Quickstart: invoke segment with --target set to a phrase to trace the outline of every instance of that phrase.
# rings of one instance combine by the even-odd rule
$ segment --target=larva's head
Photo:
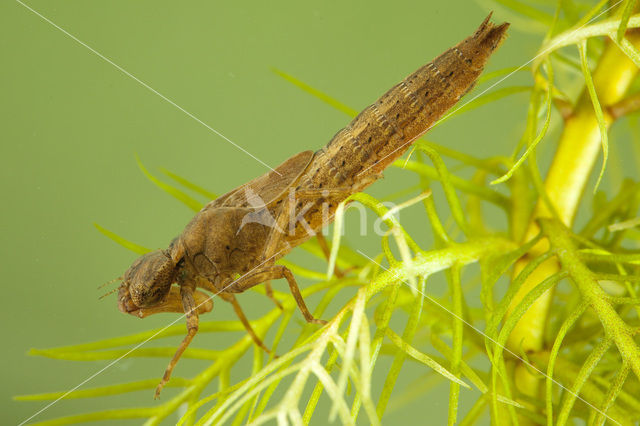
[[[168,253],[162,250],[157,250],[140,256],[124,274],[123,281],[119,289],[118,305],[120,310],[125,313],[136,314],[140,308],[154,306],[160,303],[165,299],[169,292],[172,284],[175,280],[177,272],[176,264],[171,258]]]
[[[491,55],[500,45],[506,36],[506,32],[510,23],[503,23],[497,26],[490,22],[491,15],[490,13],[473,35],[460,42],[456,47],[464,56],[466,64],[471,68],[478,71],[482,70]]]

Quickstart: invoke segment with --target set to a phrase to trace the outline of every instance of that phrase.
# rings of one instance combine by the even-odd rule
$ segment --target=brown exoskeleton
[[[261,283],[266,283],[267,294],[272,298],[269,280],[285,278],[299,307],[307,322],[323,324],[322,320],[314,318],[307,308],[291,271],[275,262],[293,248],[308,239],[331,221],[337,205],[350,195],[363,189],[379,178],[386,167],[403,154],[413,141],[424,133],[474,85],[490,56],[504,38],[508,23],[495,26],[489,21],[490,15],[473,34],[400,82],[362,112],[346,127],[338,132],[326,146],[317,152],[307,151],[295,155],[270,172],[214,200],[197,213],[181,234],[171,242],[168,249],[148,253],[136,260],[124,275],[118,296],[119,310],[142,318],[160,311],[186,313],[188,333],[177,350],[156,390],[156,398],[170,377],[172,370],[198,330],[198,315],[210,311],[213,305],[209,296],[198,289],[206,290],[230,303],[256,344],[269,351],[252,329],[234,295]]]

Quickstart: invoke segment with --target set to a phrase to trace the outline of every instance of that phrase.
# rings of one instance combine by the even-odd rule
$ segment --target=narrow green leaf
[[[613,198],[608,201],[597,204],[594,208],[594,213],[582,230],[579,235],[586,238],[591,238],[600,228],[610,226],[612,217],[617,216],[618,212],[630,205],[630,201],[636,199],[640,198],[640,183],[627,180],[622,181],[619,192]]]
[[[192,403],[188,409],[178,422],[176,426],[181,426],[185,424],[189,424],[188,419],[195,415],[196,411],[201,407],[206,404],[214,400],[223,398],[243,385],[246,381],[246,379],[235,384],[227,389],[223,392],[218,392],[208,395],[196,402]]]
[[[595,193],[597,190],[604,174],[608,157],[608,137],[607,126],[594,84],[587,60],[586,52],[587,48],[587,41],[583,40],[578,46],[580,54],[581,62],[586,85],[591,99],[601,135],[601,139],[603,154],[603,163],[595,186],[593,192]]]
[[[425,146],[419,146],[419,149],[429,157],[438,173],[443,188],[453,217],[459,227],[465,235],[470,236],[470,231],[469,226],[462,208],[461,202],[457,195],[449,172],[442,159],[435,150]]]
[[[461,426],[472,426],[478,424],[480,416],[483,414],[487,407],[487,403],[485,398],[478,398],[462,420],[459,424]]]
[[[456,263],[447,273],[452,303],[452,344],[453,342],[452,356],[450,359],[450,368],[452,374],[459,376],[462,362],[463,338],[463,300],[461,278],[461,269]],[[448,422],[449,426],[454,426],[457,422],[460,389],[459,384],[451,382],[450,385],[448,415]]]
[[[436,122],[433,127],[440,125],[452,117],[454,117],[480,107],[508,96],[533,90],[531,86],[512,86],[494,90],[494,91],[483,95],[479,95],[468,102],[454,109]]]
[[[455,150],[443,145],[431,141],[420,139],[413,143],[415,147],[425,146],[435,150],[440,155],[454,159],[466,165],[495,174],[502,173],[502,166],[505,162],[507,160],[501,157],[484,159],[486,158],[480,158]]]
[[[636,282],[640,281],[640,276],[634,275],[622,275],[602,273],[594,273],[593,275],[596,279],[601,280],[614,281],[618,282],[627,281],[632,281]]]
[[[528,72],[527,68],[521,66],[519,67],[508,67],[489,72],[483,74],[478,78],[477,83],[479,85],[487,81],[500,77],[513,74],[519,72]]]
[[[640,68],[640,52],[628,39],[624,38],[618,41],[614,33],[610,33],[609,36],[616,44],[627,56],[631,60],[633,61],[636,66]]]
[[[537,285],[521,300],[507,319],[500,331],[496,344],[498,348],[494,355],[496,365],[501,357],[502,357],[506,342],[507,339],[522,316],[537,299],[548,290],[554,286],[560,281],[568,276],[568,272],[562,271],[547,278]]]
[[[352,201],[357,201],[369,208],[382,219],[385,224],[391,229],[395,227],[401,230],[411,250],[416,253],[422,251],[415,241],[410,236],[395,216],[387,214],[389,209],[378,200],[370,195],[365,193],[356,193],[347,198],[345,202]]]
[[[534,69],[551,53],[563,47],[575,44],[578,44],[588,38],[593,38],[599,36],[609,36],[615,42],[617,39],[616,32],[620,24],[620,20],[614,19],[607,19],[588,25],[581,24],[581,25],[576,24],[573,28],[567,30],[557,35],[543,44],[539,50],[540,54],[537,56],[541,59],[535,61],[533,67]],[[636,28],[640,27],[640,14],[636,14],[630,17],[628,24],[628,28]],[[607,4],[609,0],[602,0],[599,4]]]
[[[119,409],[100,411],[84,414],[63,417],[36,423],[31,423],[32,425],[43,426],[53,426],[73,424],[94,422],[95,421],[116,420],[149,418],[154,416],[158,411],[157,407],[138,407],[136,408],[131,408]]]
[[[138,348],[134,350],[127,349],[79,352],[70,352],[50,351],[46,350],[30,349],[28,353],[33,356],[40,356],[55,359],[59,359],[79,361],[90,361],[112,359],[117,359],[122,357],[129,358],[149,357],[170,358],[175,354],[175,347],[156,347],[152,348]],[[187,348],[181,357],[186,358],[214,360],[220,357],[221,351],[193,348]]]
[[[609,4],[609,0],[601,0],[587,12],[574,26],[574,28],[578,27],[578,28],[583,26],[590,22],[597,16],[601,9]]]
[[[469,385],[451,373],[444,367],[427,355],[419,351],[407,343],[398,335],[387,327],[386,334],[395,345],[402,351],[418,361],[428,366],[438,373],[445,377],[445,378],[466,388],[471,389]]]
[[[564,225],[555,221],[546,219],[540,219],[539,223],[554,249],[563,268],[570,273],[572,281],[582,297],[590,306],[597,316],[608,338],[613,339],[621,356],[630,365],[636,376],[640,378],[640,349],[632,336],[633,332],[630,325],[625,322],[607,300],[604,291],[597,281],[595,274],[580,260],[575,247],[569,236],[570,232]]]
[[[607,226],[607,230],[610,232],[617,232],[626,230],[634,228],[640,226],[640,216],[635,218],[631,219],[620,222],[614,223]]]
[[[356,267],[360,267],[366,264],[367,260],[361,255],[347,244],[345,241],[341,241],[336,260],[336,264],[338,267],[346,269]],[[299,246],[300,248],[316,257],[317,259],[328,260],[327,259],[317,240],[318,239],[310,239]]]
[[[77,390],[70,392],[55,392],[36,394],[14,396],[14,400],[28,401],[43,400],[54,400],[59,398],[66,399],[74,399],[89,398],[114,395],[148,389],[154,389],[158,384],[158,379],[148,379],[139,381],[88,389]],[[177,377],[173,377],[164,387],[186,387],[191,384],[191,380]]]
[[[592,21],[596,16],[598,16],[601,9],[609,4],[609,0],[601,0],[593,7],[578,21],[573,26],[573,28],[581,28]]]
[[[507,173],[491,182],[492,185],[504,182],[512,177],[513,174],[537,147],[538,144],[546,134],[550,124],[551,112],[552,107],[551,104],[551,96],[553,84],[553,73],[550,61],[547,61],[547,69],[549,73],[549,88],[547,86],[545,103],[546,113],[544,124],[539,134],[532,140],[527,143],[527,148],[525,152],[509,170]]]
[[[491,353],[490,347],[497,337],[497,331],[499,323],[501,322],[520,288],[524,283],[528,277],[539,266],[553,255],[551,252],[547,252],[530,260],[512,282],[507,291],[498,304],[487,322],[486,331],[487,341],[486,339],[487,349],[487,353]]]
[[[417,331],[424,308],[424,302],[426,298],[425,289],[428,274],[421,274],[425,277],[418,282],[420,286],[417,290],[418,296],[413,298],[409,314],[409,318],[405,326],[402,337],[396,336],[390,328],[385,329],[388,337],[395,339],[394,344],[402,343],[401,350],[396,353],[384,383],[383,388],[378,401],[377,408],[378,417],[382,418],[401,369],[406,359],[407,355],[412,357],[431,366],[436,371],[442,374],[442,370],[438,368],[440,365],[430,358],[411,347],[410,345]],[[420,357],[421,354],[425,356],[421,358],[416,358],[416,356]],[[463,383],[463,386],[467,387],[469,386]],[[464,382],[458,379],[456,381]],[[406,285],[408,282],[403,281]]]
[[[141,162],[138,156],[136,154],[136,161],[140,169],[149,180],[162,190],[178,200],[197,213],[204,205],[183,192],[176,188],[172,186],[161,181],[150,173],[144,166]]]
[[[555,363],[561,347],[562,342],[568,332],[582,315],[587,307],[587,303],[582,303],[566,318],[557,334],[550,352],[546,375],[545,387],[546,385],[545,399],[547,415],[547,426],[554,426],[553,405],[553,397],[554,371]]]
[[[486,257],[480,260],[481,272],[481,290],[480,297],[485,309],[487,319],[494,314],[493,288],[499,278],[505,274],[510,269],[514,263],[531,249],[541,238],[541,233],[539,235],[515,250],[505,253],[497,253],[493,256]]]
[[[448,178],[453,187],[467,193],[477,196],[498,206],[504,209],[508,209],[512,203],[509,198],[495,190],[482,186],[476,185],[467,180],[449,173]],[[440,180],[441,176],[436,169],[427,165],[414,161],[397,160],[392,166],[412,171],[420,175],[430,179]]]
[[[217,421],[222,423],[236,411],[242,404],[273,383],[277,383],[285,377],[300,370],[304,366],[304,361],[298,363],[278,371],[277,370],[295,358],[300,354],[312,349],[312,344],[306,344],[290,351],[267,365],[258,373],[253,376],[242,386],[214,410],[211,410],[202,417],[201,421],[208,422],[212,422]]]
[[[355,117],[359,111],[353,109],[332,97],[286,73],[276,68],[271,68],[273,72],[289,82],[315,97],[328,104],[334,108],[350,116]]]
[[[596,252],[595,250],[591,249],[585,249],[578,252],[581,259],[587,260],[604,262],[613,263],[627,263],[636,265],[640,264],[640,254],[624,254],[608,253],[601,251]]]
[[[71,345],[45,349],[39,349],[39,351],[45,351],[49,353],[57,352],[62,353],[93,351],[128,345],[134,345],[145,341],[163,338],[173,336],[183,336],[185,333],[185,328],[183,324],[177,324],[167,327],[153,329],[142,332],[124,336],[100,340],[98,341],[75,345]],[[199,324],[199,333],[239,331],[245,331],[244,327],[240,321],[201,321]]]
[[[349,372],[355,356],[358,339],[361,332],[360,329],[365,312],[366,298],[366,292],[358,292],[355,305],[353,309],[351,322],[347,340],[345,353],[343,357],[343,364],[336,388],[338,395],[343,395],[346,388]],[[329,418],[332,422],[341,407],[338,403],[338,399],[334,399],[334,403],[331,410]]]
[[[562,3],[566,3],[568,1],[556,1],[556,7],[554,13],[552,17],[552,22],[548,25],[548,29],[545,35],[545,40],[550,39],[557,31],[560,21],[560,15],[563,7]]]
[[[174,173],[164,168],[160,168],[160,171],[169,177],[185,187],[193,191],[202,195],[208,199],[213,200],[219,196],[214,193],[209,191]]]
[[[344,399],[341,397],[342,393],[339,388],[325,369],[318,363],[314,362],[311,368],[313,372],[322,383],[328,394],[332,398],[336,412],[340,415],[340,418],[343,425],[353,425],[354,423],[350,416],[348,407]]]
[[[605,415],[608,410],[615,402],[617,397],[622,391],[623,386],[630,371],[630,367],[627,363],[623,363],[623,365],[611,383],[604,401],[601,406],[601,412],[597,413],[597,417],[594,422],[594,425],[599,426],[603,426],[608,418]]]
[[[152,251],[152,249],[136,244],[130,241],[123,238],[111,231],[110,231],[96,223],[93,223],[97,230],[118,244],[129,250],[141,255]]]
[[[435,204],[434,197],[429,197],[423,200],[423,204],[436,242],[436,247],[440,247],[451,244],[452,240],[447,233],[438,215]],[[424,176],[420,176],[420,179],[424,186],[424,190],[430,190],[428,180]]]
[[[626,32],[629,20],[634,9],[638,1],[639,0],[625,0],[624,5],[620,7],[622,7],[622,12],[620,16],[620,24],[617,31],[615,39],[619,44],[622,40]]]
[[[380,352],[388,327],[392,314],[396,308],[401,282],[397,281],[387,292],[384,301],[379,309],[381,313],[374,316],[377,328],[372,340],[371,363],[371,369],[374,368]]]
[[[494,0],[495,2],[504,6],[525,16],[541,23],[547,26],[551,25],[553,21],[553,17],[547,13],[533,7],[525,3],[521,2],[517,0]]]
[[[576,0],[564,0],[558,2],[560,7],[566,18],[567,22],[574,22],[578,21],[582,12],[580,5]]]
[[[347,201],[347,199],[339,204],[335,212],[334,218],[334,232],[332,240],[331,249],[327,267],[326,279],[330,280],[333,276],[338,256],[338,252],[340,245],[341,235],[342,237],[345,208]]]
[[[485,394],[489,392],[489,388],[472,368],[468,364],[463,361],[462,360],[460,365],[462,374],[467,377],[476,388]],[[451,359],[453,355],[452,349],[448,347],[446,343],[436,334],[432,332],[431,335],[431,342],[436,349],[447,359]],[[516,401],[501,395],[497,396],[498,401],[506,403],[518,408],[524,408],[524,406]]]
[[[373,373],[373,366],[371,358],[371,343],[369,323],[366,316],[363,316],[363,323],[360,329],[359,343],[360,353],[360,364],[362,388],[358,395],[361,395],[359,399],[362,400],[367,414],[369,418],[369,423],[373,425],[379,425],[380,422],[376,412],[375,405],[371,396],[371,381]],[[352,417],[355,424],[357,419],[357,409],[355,413],[352,410]]]
[[[566,395],[556,422],[556,426],[564,426],[569,420],[571,410],[579,393],[598,363],[613,343],[613,341],[609,339],[603,339],[599,344],[595,346],[583,364],[569,391],[564,395]]]
[[[260,395],[256,394],[251,400],[246,402],[238,412],[231,426],[240,426],[247,423],[248,419],[251,417],[253,409],[256,407]],[[253,363],[251,375],[257,374],[262,368],[264,363],[263,360],[263,350],[256,345],[254,345],[253,352]],[[272,345],[272,354],[269,356],[272,360],[276,351],[275,345]],[[289,314],[285,326],[285,327],[291,317]]]
[[[318,381],[310,397],[309,397],[307,405],[303,414],[303,422],[306,426],[311,422],[311,418],[317,406],[320,397],[324,389],[324,384],[320,381]],[[331,348],[325,369],[329,372],[331,372],[337,362],[339,353],[335,348]]]
[[[581,66],[579,60],[578,60],[564,52],[556,50],[548,56],[551,57],[566,65],[577,72],[581,74],[582,73]]]

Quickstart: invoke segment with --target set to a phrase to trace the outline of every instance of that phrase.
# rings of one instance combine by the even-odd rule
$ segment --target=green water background
[[[154,174],[162,166],[220,194],[262,173],[267,168],[13,0],[0,3],[2,159],[2,245],[2,384],[0,392],[0,419],[3,424],[16,424],[39,410],[47,402],[14,402],[13,395],[70,389],[106,365],[108,361],[82,363],[25,356],[30,347],[42,348],[86,342],[164,326],[175,317],[162,314],[142,321],[116,311],[115,296],[101,301],[96,286],[120,275],[136,256],[100,235],[91,224],[95,221],[135,242],[152,248],[165,247],[193,215],[189,210],[153,186],[136,167],[135,152]],[[31,0],[28,5],[272,167],[289,156],[305,149],[319,149],[350,118],[295,88],[269,70],[275,66],[360,110],[399,80],[472,32],[490,10],[472,1],[243,2],[93,1]],[[519,137],[526,111],[527,94],[521,94],[452,120],[428,134],[431,140],[480,156],[510,154]],[[422,395],[387,413],[384,424],[424,424],[426,415],[433,425],[446,418],[447,387],[441,384],[441,392]],[[489,64],[489,69],[520,65],[532,57],[543,34],[514,21],[508,41]],[[150,390],[119,397],[58,402],[33,421],[94,410],[152,404]],[[167,359],[125,359],[81,387],[85,388],[160,376]],[[369,192],[380,197],[416,183],[414,174],[392,169]],[[428,227],[419,205],[402,220],[428,246]],[[396,386],[399,392],[427,372],[423,366],[407,362]],[[199,335],[193,345],[216,350],[238,336]],[[248,295],[240,301],[253,318],[265,309],[260,298]],[[184,360],[174,374],[187,377],[203,368],[205,362]],[[229,308],[218,302],[207,320],[232,318]],[[372,256],[380,250],[376,236],[357,244]],[[380,362],[375,385],[380,386],[389,363]],[[530,82],[526,74],[504,82],[503,86]],[[235,369],[232,380],[245,376],[248,362]],[[315,424],[321,424],[327,416],[318,412]],[[497,11],[494,20],[502,21],[508,16]],[[163,343],[174,346],[179,338]]]

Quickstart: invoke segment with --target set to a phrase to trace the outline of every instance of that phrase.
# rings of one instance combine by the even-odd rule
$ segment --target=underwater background
[[[490,11],[491,4],[467,0],[444,2],[425,1],[223,2],[32,0],[26,3],[10,1],[0,3],[0,83],[2,231],[2,385],[0,389],[0,423],[17,425],[49,403],[11,400],[16,395],[69,390],[109,364],[110,360],[78,362],[26,356],[30,349],[83,343],[161,327],[176,319],[171,313],[139,320],[118,312],[115,295],[97,299],[117,283],[96,291],[97,286],[121,275],[137,256],[97,232],[94,223],[148,248],[165,248],[194,214],[149,182],[136,164],[135,153],[150,172],[160,177],[163,167],[219,195],[269,170],[252,156],[273,167],[297,152],[321,148],[351,118],[286,82],[271,69],[279,69],[361,111],[395,83],[471,33]],[[427,139],[476,156],[510,155],[522,133],[529,94],[520,93],[454,118],[430,132]],[[382,423],[388,424],[439,424],[447,418],[447,382],[440,382],[441,391],[412,397],[412,388],[428,370],[418,363],[406,363]],[[545,30],[521,24],[505,11],[494,10],[494,22],[512,21],[508,39],[489,64],[488,70],[521,65],[534,55]],[[60,401],[30,421],[126,406],[145,406],[152,403],[152,389],[112,397]],[[133,357],[120,361],[83,385],[81,389],[138,379],[159,378],[169,359]],[[382,197],[416,184],[416,176],[392,168],[366,192]],[[431,239],[423,211],[418,207],[401,212],[401,221],[421,242]],[[357,220],[348,219],[346,241],[373,255],[380,251],[378,235],[360,236]],[[252,292],[238,298],[249,318],[256,318],[270,308],[269,301]],[[227,334],[201,333],[191,346],[215,350],[238,338]],[[182,359],[173,375],[188,377],[203,369],[207,361]],[[215,299],[213,312],[200,317],[204,320],[236,319],[230,307]],[[327,268],[298,249],[289,257],[321,272]],[[250,360],[237,366],[231,379],[245,377],[251,366]],[[248,155],[207,128],[199,119],[253,155]],[[503,84],[512,85],[529,81],[524,73]],[[104,56],[111,64],[60,30],[62,29]],[[388,365],[381,361],[376,368],[383,378]],[[277,290],[286,291],[285,281],[272,283]],[[176,346],[181,336],[163,343]],[[297,311],[293,317],[302,324],[303,318]],[[301,277],[301,288],[311,282]],[[313,420],[327,419],[318,412]],[[166,388],[167,397],[177,390]]]

